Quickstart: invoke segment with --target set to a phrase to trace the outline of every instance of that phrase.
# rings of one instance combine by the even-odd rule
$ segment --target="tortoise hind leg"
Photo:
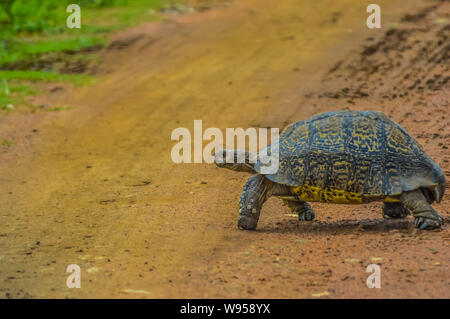
[[[240,198],[238,226],[240,229],[251,230],[256,228],[259,219],[261,207],[267,199],[272,195],[273,183],[271,182],[262,175],[257,174],[249,178],[246,183]]]
[[[420,229],[433,229],[438,228],[444,224],[444,220],[442,216],[435,210],[431,207],[421,190],[413,190],[415,191],[406,192],[401,195],[400,199],[403,205],[413,214],[415,226]]]
[[[298,219],[301,221],[310,221],[314,220],[315,216],[314,210],[311,207],[307,202],[291,200],[283,200],[286,205],[290,208],[292,212],[294,212],[298,214]]]
[[[392,218],[396,219],[399,218],[403,218],[409,215],[409,210],[400,202],[384,202],[382,208],[382,216],[385,218]]]

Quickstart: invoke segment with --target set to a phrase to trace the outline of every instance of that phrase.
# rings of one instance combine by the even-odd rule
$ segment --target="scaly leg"
[[[259,219],[261,207],[267,199],[272,195],[273,183],[271,182],[262,175],[257,174],[249,178],[246,183],[240,198],[240,203],[238,225],[239,229],[252,230],[256,228]]]
[[[415,191],[406,192],[401,195],[400,199],[403,205],[413,214],[415,226],[420,229],[433,229],[438,228],[444,224],[444,218],[435,210],[431,207],[421,190],[413,190]]]

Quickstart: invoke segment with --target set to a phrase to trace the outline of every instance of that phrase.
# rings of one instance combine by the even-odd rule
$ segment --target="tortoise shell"
[[[270,155],[270,146],[263,151],[273,160],[278,155],[279,167],[277,173],[264,175],[271,181],[291,186],[292,192],[301,200],[310,201],[346,203],[360,203],[389,198],[394,199],[403,192],[423,188],[428,188],[433,191],[436,186],[445,184],[445,177],[441,169],[425,152],[423,148],[405,129],[382,113],[377,111],[338,111],[318,114],[307,120],[294,123],[288,126],[274,143],[278,143],[279,153]],[[265,164],[258,160],[255,165],[255,169],[258,173]]]

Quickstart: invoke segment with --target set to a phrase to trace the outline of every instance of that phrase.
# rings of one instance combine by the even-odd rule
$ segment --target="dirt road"
[[[0,135],[14,140],[14,146],[0,150],[0,297],[189,298],[193,297],[292,298],[341,298],[450,297],[448,221],[442,231],[416,231],[411,225],[411,220],[393,223],[382,220],[380,203],[358,206],[312,204],[317,213],[316,222],[299,223],[275,197],[264,206],[257,232],[239,231],[236,226],[239,195],[248,175],[218,169],[208,164],[174,164],[170,158],[172,130],[178,127],[193,129],[193,120],[202,119],[204,127],[281,127],[319,112],[346,108],[382,110],[409,130],[450,177],[448,82],[448,58],[437,43],[432,52],[441,60],[427,62],[429,55],[415,55],[422,46],[430,48],[448,33],[448,6],[443,2],[412,0],[406,8],[403,1],[377,1],[382,8],[383,29],[370,30],[364,25],[367,17],[365,2],[351,0],[333,1],[251,0],[231,2],[200,13],[169,17],[169,22],[146,24],[117,34],[114,39],[121,49],[111,48],[105,52],[99,81],[93,85],[75,89],[51,90],[35,101],[44,105],[68,105],[71,109],[58,113],[19,111],[0,119]],[[382,267],[382,289],[368,289],[366,267],[374,262]],[[66,288],[66,266],[77,263],[82,269],[81,289]],[[413,81],[441,74],[435,81],[436,87],[407,84],[406,72]],[[450,207],[447,194],[442,204],[434,206],[448,219]],[[423,16],[413,16],[418,12],[428,12]]]

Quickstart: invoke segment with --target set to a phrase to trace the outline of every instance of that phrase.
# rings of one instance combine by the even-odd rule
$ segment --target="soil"
[[[447,193],[441,203],[433,206],[446,218],[447,224],[439,231],[418,231],[413,226],[411,217],[401,220],[384,220],[381,216],[381,203],[349,206],[312,203],[316,213],[316,221],[300,223],[277,198],[272,198],[264,205],[257,231],[241,231],[236,228],[239,196],[248,174],[218,169],[208,164],[174,164],[171,159],[171,131],[180,126],[193,130],[193,120],[203,119],[203,127],[283,127],[292,122],[305,119],[316,113],[342,109],[381,110],[403,126],[420,142],[449,178],[450,143],[449,108],[449,5],[448,1],[411,0],[406,7],[403,1],[377,1],[382,9],[382,29],[369,29],[364,25],[368,15],[364,5],[351,0],[310,2],[262,0],[232,1],[190,14],[168,14],[167,21],[145,24],[121,32],[113,36],[120,50],[111,48],[103,53],[98,82],[77,89],[63,85],[50,85],[33,102],[43,106],[42,111],[18,108],[7,116],[0,117],[0,137],[13,141],[12,147],[0,147],[0,296],[6,298],[344,298],[450,298],[449,255],[449,202]],[[71,264],[81,265],[81,289],[68,289],[66,267]],[[371,264],[381,265],[381,289],[368,289],[366,267]],[[66,105],[70,108],[60,112],[45,112],[45,106]]]

